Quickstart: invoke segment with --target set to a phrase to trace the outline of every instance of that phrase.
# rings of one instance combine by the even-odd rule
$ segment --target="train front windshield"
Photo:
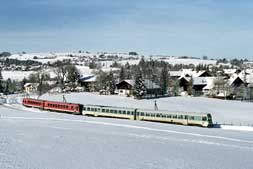
[[[209,125],[210,125],[214,124],[212,123],[212,119],[211,114],[207,114]]]

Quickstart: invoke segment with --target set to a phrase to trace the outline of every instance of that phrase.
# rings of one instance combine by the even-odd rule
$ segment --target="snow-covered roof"
[[[160,88],[160,86],[150,80],[146,79],[145,78],[144,83],[145,87],[148,89],[155,89]],[[128,79],[126,80],[124,80],[120,82],[120,83],[124,81],[132,86],[134,86],[135,82],[134,80]]]
[[[145,85],[147,89],[157,89],[161,87],[159,86],[155,83],[149,80],[145,79],[144,81],[144,85]]]
[[[234,74],[235,73],[237,69],[225,69],[223,70],[225,74]]]
[[[189,76],[192,77],[200,77],[203,73],[207,72],[203,70],[201,71],[197,71],[190,69],[183,69],[180,71],[172,71],[170,72],[170,76],[180,76],[180,78]]]
[[[38,87],[39,85],[39,83],[25,83],[24,87]]]
[[[134,86],[134,82],[135,84],[134,80],[126,79],[128,80],[123,80],[132,86]]]
[[[205,90],[209,90],[213,89],[214,85],[214,79],[215,81],[216,77],[207,77],[205,78],[206,80],[206,86],[202,89]]]
[[[193,80],[193,85],[206,85],[207,83],[207,81],[205,77],[194,77]]]
[[[237,74],[233,74],[228,80],[228,84],[231,85],[232,85],[237,78],[238,78],[244,82],[244,80],[241,76]]]
[[[85,82],[95,82],[96,80],[96,76],[95,75],[91,75],[89,76],[84,76],[80,78],[80,81]]]
[[[182,71],[169,71],[169,75],[173,77],[180,77],[182,73]]]
[[[193,78],[193,85],[204,85],[206,86],[202,89],[206,90],[209,90],[213,88],[214,87],[214,83],[213,83],[216,78],[217,77],[197,77]]]

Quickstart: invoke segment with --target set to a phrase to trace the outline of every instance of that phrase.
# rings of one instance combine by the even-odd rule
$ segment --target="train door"
[[[208,126],[212,126],[213,124],[211,114],[207,114],[208,124]]]
[[[184,116],[185,120],[185,125],[188,125],[188,115],[186,115]]]
[[[42,107],[41,105],[42,110],[44,110],[45,104],[46,103],[43,99],[42,103]]]
[[[79,105],[78,108],[79,106],[79,112],[82,116],[83,106],[83,105]]]
[[[139,118],[139,113],[136,108],[135,110],[134,108],[134,120],[138,120]]]

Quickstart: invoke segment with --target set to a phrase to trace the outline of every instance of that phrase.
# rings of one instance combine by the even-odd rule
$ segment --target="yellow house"
[[[25,92],[28,94],[33,93],[37,91],[38,83],[26,83],[24,86]]]

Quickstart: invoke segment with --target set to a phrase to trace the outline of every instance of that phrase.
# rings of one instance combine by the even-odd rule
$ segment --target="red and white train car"
[[[44,100],[32,99],[28,98],[24,98],[23,101],[23,105],[29,107],[33,107],[45,110],[54,111],[63,112],[80,115],[82,114],[83,106],[84,105],[78,104],[69,103],[61,102],[50,101]]]

